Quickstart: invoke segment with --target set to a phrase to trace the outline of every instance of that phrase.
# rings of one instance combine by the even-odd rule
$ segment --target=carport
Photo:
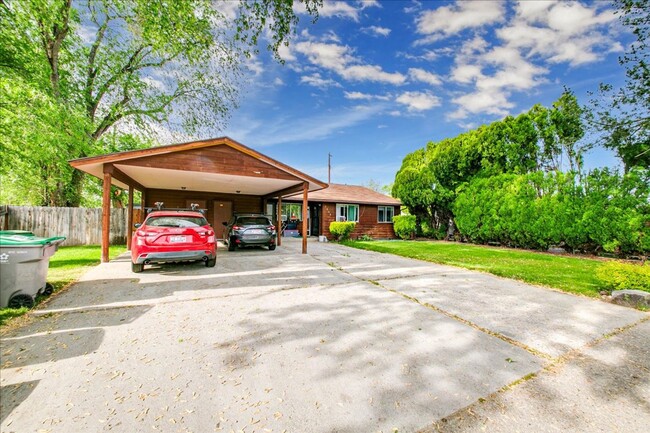
[[[303,200],[302,231],[302,253],[307,254],[307,202],[308,192],[326,188],[328,184],[310,176],[241,144],[227,137],[94,156],[70,161],[73,167],[103,180],[102,221],[102,261],[107,262],[109,257],[111,192],[111,185],[128,191],[127,249],[130,248],[134,219],[134,190],[142,193],[141,209],[154,207],[156,202],[163,202],[165,208],[188,208],[192,202],[207,210],[206,217],[216,230],[218,238],[222,228],[221,221],[227,220],[234,212],[273,213],[277,215],[277,228],[281,227],[281,206],[283,197],[301,192]],[[146,212],[140,212],[140,219],[144,218]],[[281,235],[277,243],[281,245]]]

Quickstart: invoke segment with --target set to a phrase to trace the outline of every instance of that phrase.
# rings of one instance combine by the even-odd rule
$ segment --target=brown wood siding
[[[216,173],[232,175],[290,180],[299,180],[298,178],[244,153],[225,145],[215,146],[216,147],[189,150],[176,153],[149,156],[117,162],[118,164],[166,169],[183,170],[190,170],[194,172]]]
[[[213,201],[233,201],[233,213],[263,213],[264,209],[262,208],[263,202],[262,198],[258,196],[225,194],[206,192],[187,191],[175,190],[163,190],[149,189],[147,191],[145,207],[153,207],[155,202],[163,202],[165,208],[186,208],[186,200],[205,200],[207,205],[207,210],[206,219],[212,223],[214,215]]]
[[[392,223],[380,223],[377,221],[378,217],[378,205],[359,205],[359,220],[351,236],[353,240],[365,234],[375,239],[392,239],[396,238]],[[326,236],[329,240],[334,239],[329,230],[329,226],[331,222],[336,221],[336,204],[328,203],[322,203],[321,210],[321,216],[322,222],[321,227],[322,235]],[[399,206],[394,206],[394,215],[399,215],[400,210]]]

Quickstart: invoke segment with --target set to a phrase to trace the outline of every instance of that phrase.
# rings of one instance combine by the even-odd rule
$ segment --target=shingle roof
[[[382,194],[363,186],[338,184],[331,183],[328,188],[308,193],[308,200],[316,202],[344,203],[349,204],[365,204],[392,205],[397,206],[402,204],[398,199]],[[290,201],[302,200],[302,194],[298,194],[286,197],[283,199]]]

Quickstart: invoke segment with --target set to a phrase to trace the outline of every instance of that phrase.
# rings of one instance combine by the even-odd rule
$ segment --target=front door
[[[309,208],[310,232],[310,236],[316,236],[320,235],[320,226],[319,228],[320,217],[319,213],[320,207],[316,204],[312,204]]]
[[[217,239],[223,239],[223,234],[225,228],[222,223],[229,220],[232,215],[233,203],[230,201],[214,201],[214,212],[213,227],[215,231],[215,235]]]

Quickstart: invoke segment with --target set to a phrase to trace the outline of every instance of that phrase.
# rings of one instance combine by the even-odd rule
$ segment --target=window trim
[[[393,219],[395,216],[395,211],[394,206],[378,205],[377,208],[377,222],[383,224],[391,224],[393,223]],[[379,217],[380,213],[379,213],[382,208],[384,209],[384,215],[387,215],[387,210],[391,208],[391,213],[392,215],[390,221],[381,221]]]
[[[358,204],[344,203],[336,203],[335,208],[335,221],[340,222],[340,213],[339,209],[343,208],[341,207],[346,207],[346,220],[344,221],[357,223],[359,222],[360,214],[360,207]],[[356,209],[356,218],[354,221],[350,221],[347,216],[349,213],[348,214],[349,207],[355,207]]]

